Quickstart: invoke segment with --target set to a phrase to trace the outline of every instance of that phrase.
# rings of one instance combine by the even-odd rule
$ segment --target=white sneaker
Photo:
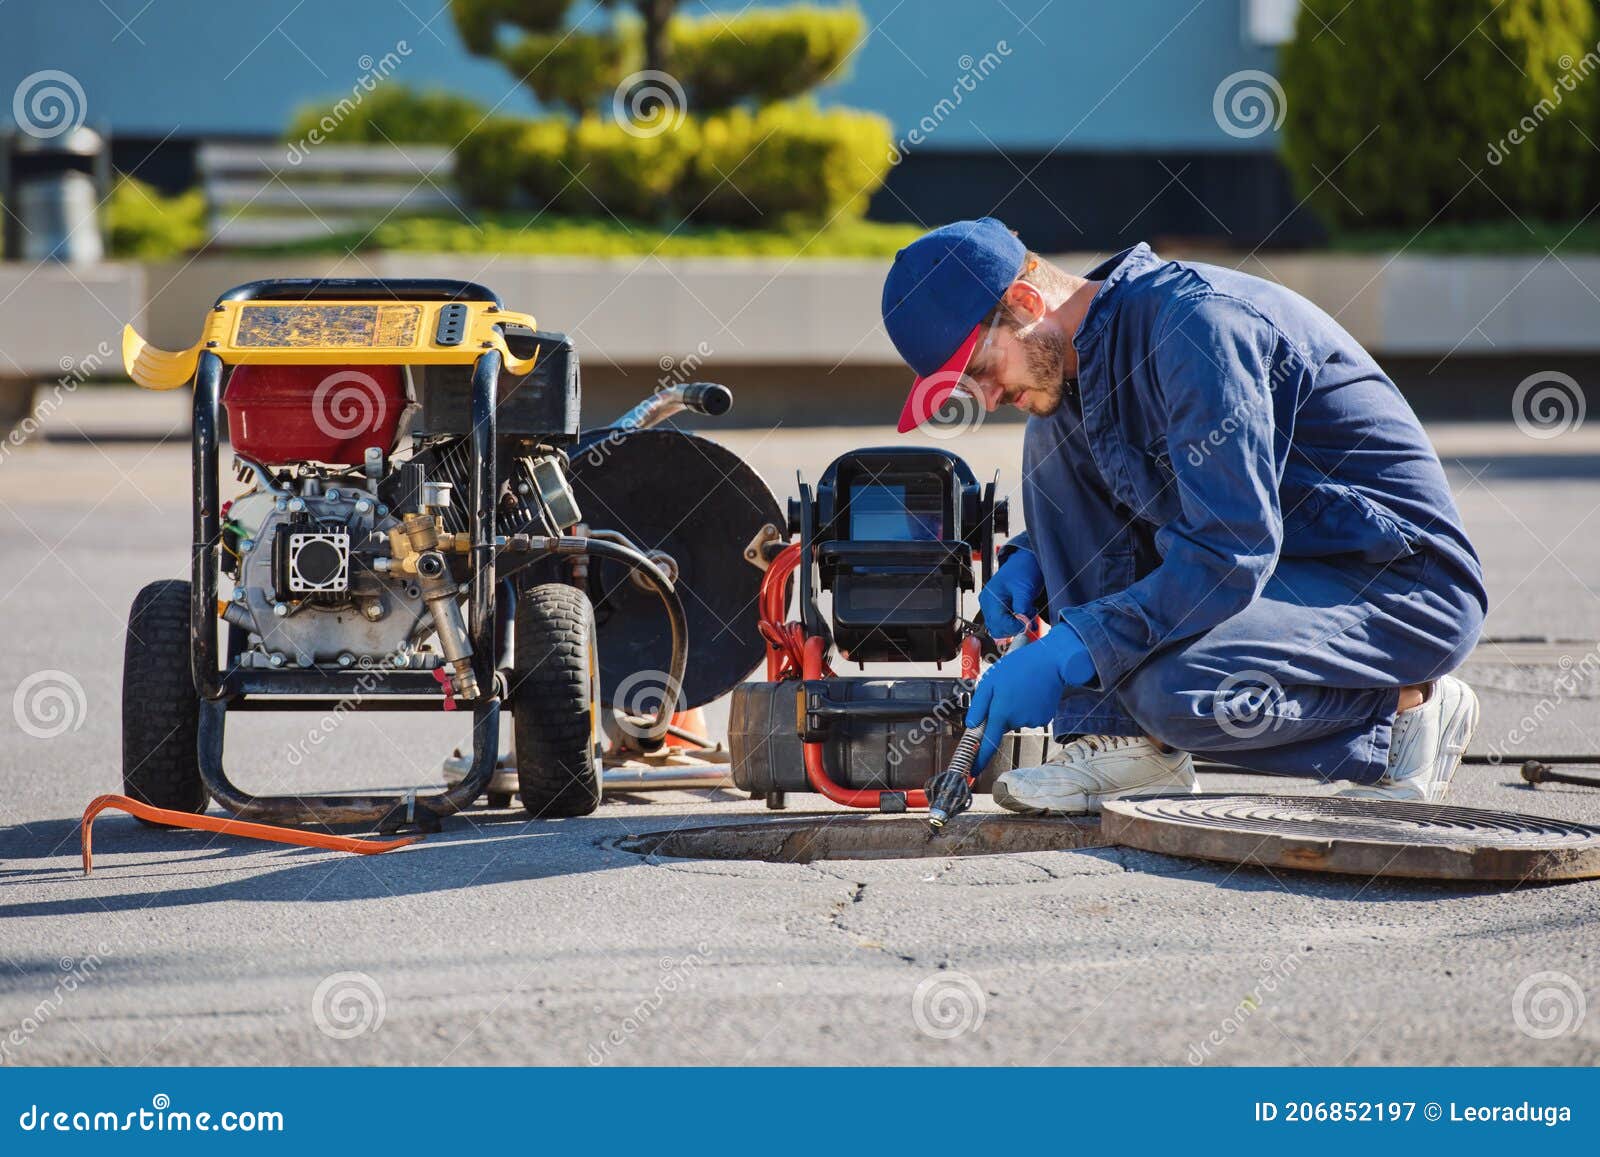
[[[993,783],[993,799],[1004,808],[1022,813],[1083,814],[1100,811],[1105,800],[1150,795],[1189,794],[1199,791],[1191,755],[1182,751],[1163,752],[1146,738],[1119,736],[1086,736],[1065,744],[1045,765],[1008,770]]]
[[[1336,793],[1342,797],[1441,803],[1479,720],[1478,697],[1464,681],[1448,675],[1436,680],[1431,696],[1423,704],[1397,715],[1394,721],[1387,770],[1377,784],[1351,786]]]

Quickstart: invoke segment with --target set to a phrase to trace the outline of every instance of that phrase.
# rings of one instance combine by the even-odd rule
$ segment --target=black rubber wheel
[[[512,797],[511,793],[493,792],[487,792],[485,797],[487,806],[492,809],[505,809],[511,805]]]
[[[146,585],[136,596],[130,614],[125,646],[122,707],[123,763],[123,789],[132,798],[162,808],[197,814],[204,812],[210,799],[200,774],[197,752],[199,701],[192,679],[190,657],[190,585],[187,581],[167,580]]]
[[[585,593],[563,582],[531,586],[518,596],[515,620],[511,700],[520,796],[525,810],[532,816],[546,818],[590,815],[599,805],[602,792],[601,772],[596,756],[599,682],[594,613]]]

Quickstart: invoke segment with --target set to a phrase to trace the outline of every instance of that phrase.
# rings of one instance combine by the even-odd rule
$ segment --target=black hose
[[[641,750],[651,753],[662,748],[682,692],[682,685],[687,663],[688,633],[685,612],[672,580],[654,562],[632,547],[600,539],[578,536],[563,536],[544,540],[545,545],[530,553],[532,557],[518,560],[499,572],[504,575],[512,574],[540,558],[579,554],[594,554],[619,563],[642,575],[661,600],[668,616],[671,640],[671,653],[663,695],[653,720],[636,739]]]
[[[616,543],[593,539],[585,539],[587,551],[627,565],[646,578],[661,600],[668,616],[671,636],[671,656],[662,698],[656,709],[655,718],[642,735],[634,737],[643,751],[657,751],[663,744],[682,693],[682,685],[687,663],[688,636],[685,612],[671,579],[652,561],[636,550]]]

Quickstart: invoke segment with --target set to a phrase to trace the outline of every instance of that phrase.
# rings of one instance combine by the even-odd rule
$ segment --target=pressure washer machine
[[[150,389],[193,387],[193,534],[189,579],[152,582],[134,599],[125,651],[123,789],[146,812],[201,813],[212,798],[238,818],[276,824],[375,823],[381,831],[428,830],[484,793],[497,762],[502,704],[510,707],[522,806],[537,816],[577,816],[595,810],[603,787],[597,756],[602,666],[587,574],[603,559],[650,605],[661,693],[653,710],[632,719],[632,743],[647,752],[663,745],[688,662],[688,622],[672,576],[620,529],[593,529],[579,504],[566,451],[579,441],[579,357],[566,335],[538,330],[534,317],[506,310],[492,289],[453,280],[293,279],[248,283],[224,293],[207,313],[201,338],[186,351],[162,352],[126,328],[122,356],[131,378]],[[444,792],[332,796],[254,796],[234,786],[222,766],[226,718],[237,711],[453,710],[460,702],[472,710],[472,752],[466,772]],[[225,407],[239,494],[224,502],[220,481],[219,410]]]
[[[789,509],[787,539],[764,546],[771,558],[759,595],[759,628],[767,647],[767,679],[733,688],[729,739],[734,784],[782,808],[787,792],[816,792],[841,805],[891,812],[928,806],[922,786],[954,758],[972,688],[983,662],[998,654],[980,621],[963,617],[964,596],[994,572],[997,536],[1007,533],[1008,504],[996,495],[998,479],[981,484],[961,457],[938,449],[893,447],[856,450],[830,463],[814,490],[802,480]],[[996,776],[1011,768],[1044,761],[1048,739],[1044,731],[1010,733],[974,787],[987,792]],[[847,676],[834,671],[835,661],[936,665],[933,674]],[[940,674],[943,663],[959,661],[959,677]],[[799,618],[788,621],[792,587]]]

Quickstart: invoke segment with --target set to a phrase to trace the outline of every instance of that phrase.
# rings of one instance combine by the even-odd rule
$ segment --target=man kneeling
[[[1021,498],[1027,526],[979,597],[987,628],[1002,639],[1043,613],[1052,629],[997,661],[977,686],[966,725],[985,724],[984,764],[1009,728],[1050,725],[1063,746],[1047,765],[1010,770],[995,783],[994,798],[1012,811],[1074,813],[1098,810],[1107,798],[1197,791],[1192,753],[1259,771],[1350,782],[1341,795],[1436,802],[1443,798],[1479,717],[1473,690],[1450,674],[1476,645],[1487,603],[1481,572],[1438,460],[1411,408],[1371,356],[1325,312],[1283,286],[1218,266],[1163,260],[1141,243],[1079,278],[1044,262],[991,217],[936,229],[899,252],[884,286],[885,329],[917,377],[899,423],[903,433],[930,419],[956,389],[969,391],[991,411],[1006,402],[1026,412]]]

